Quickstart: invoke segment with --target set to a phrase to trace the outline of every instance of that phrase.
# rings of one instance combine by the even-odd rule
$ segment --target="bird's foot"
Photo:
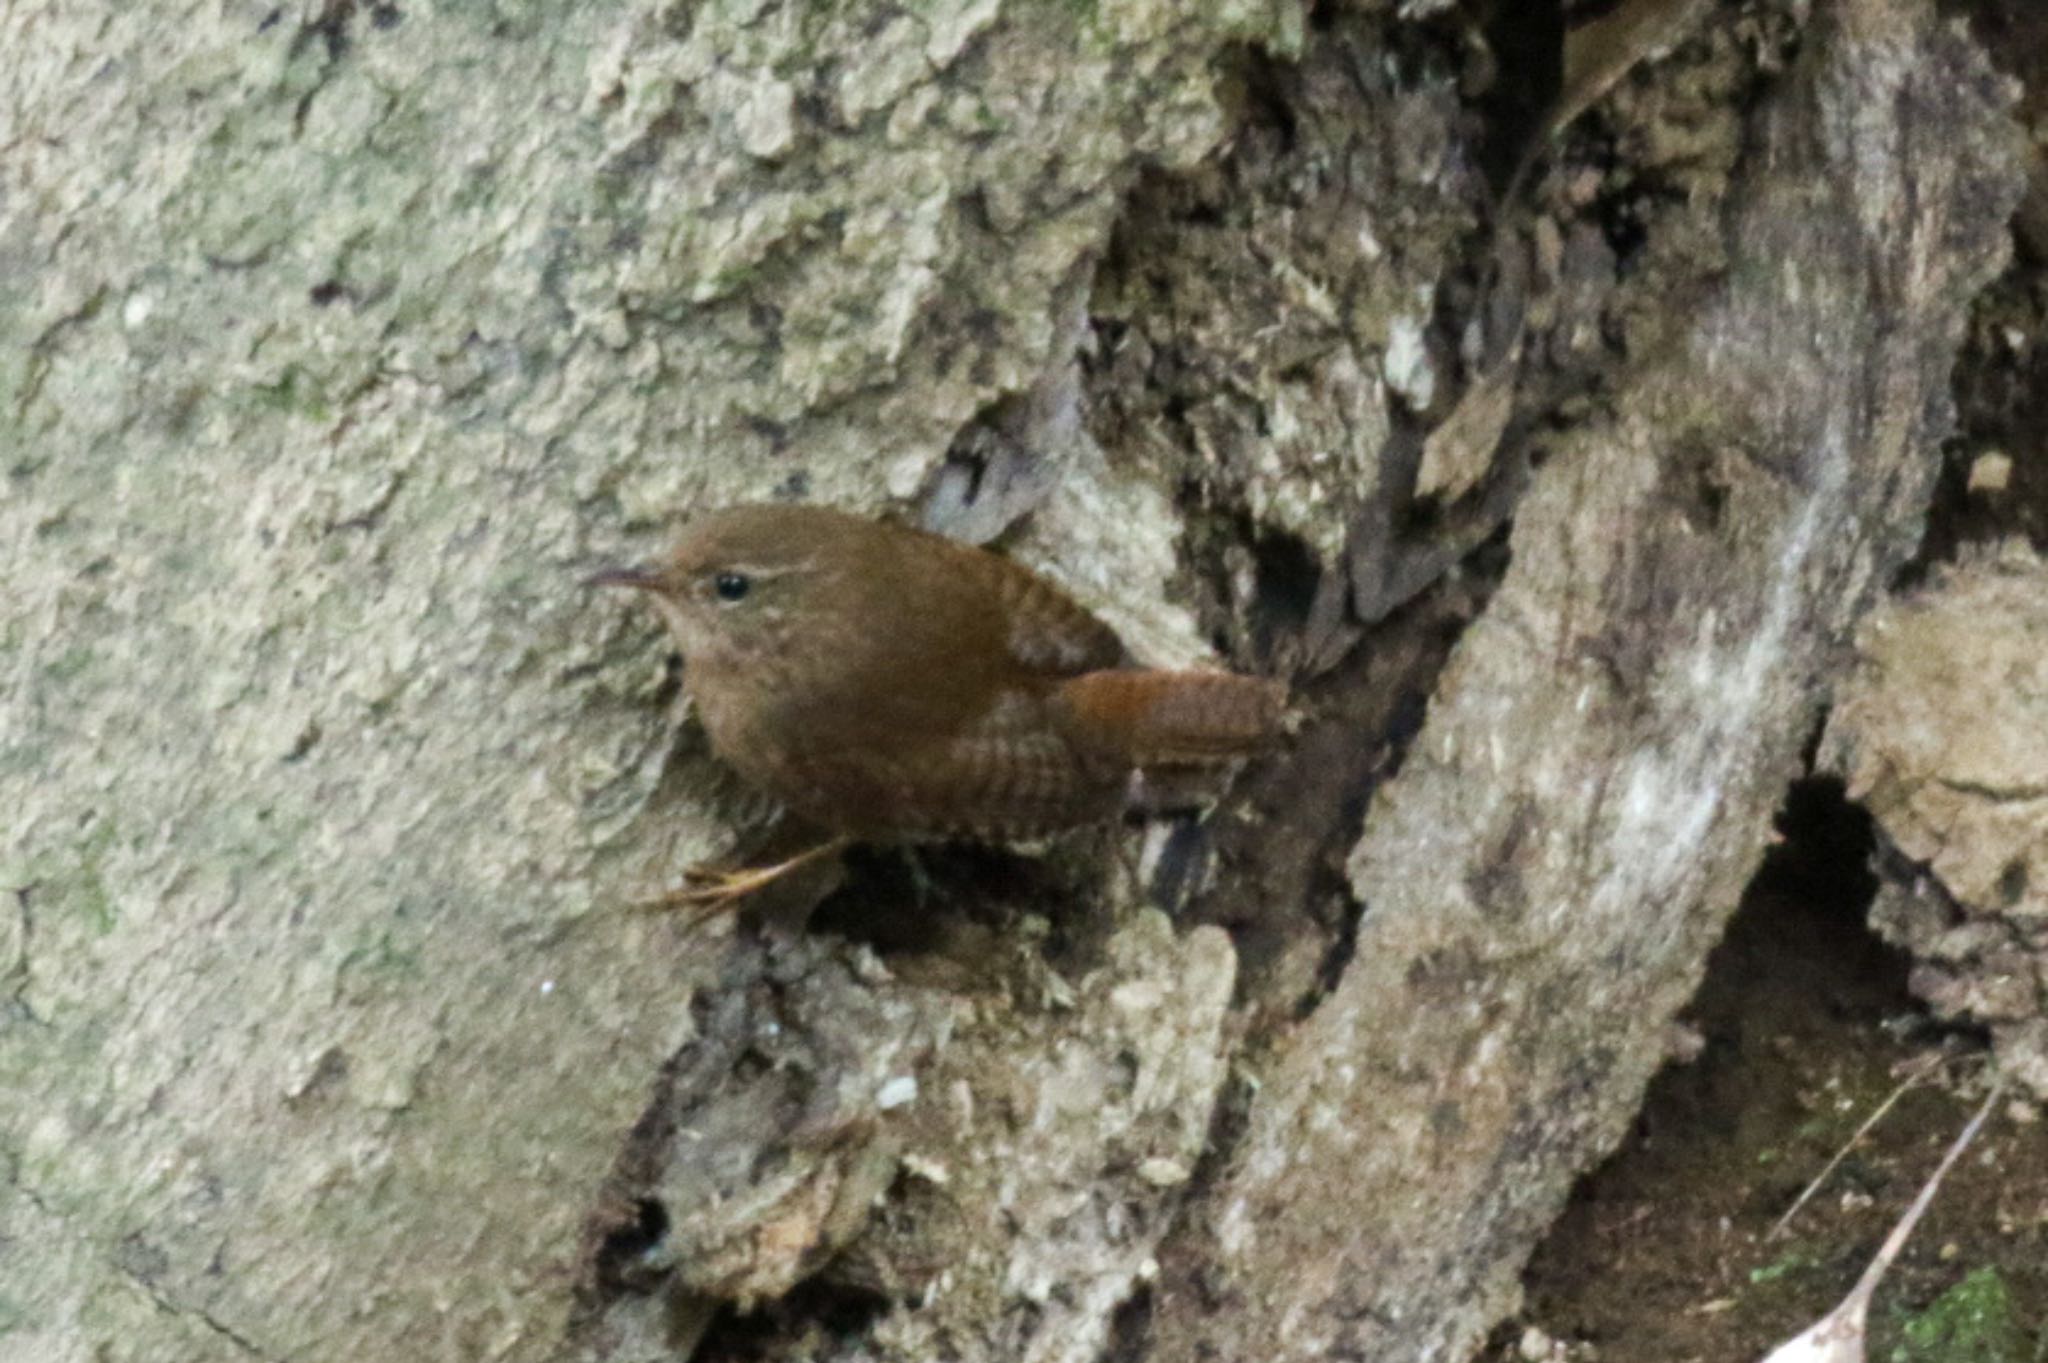
[[[841,837],[831,839],[783,861],[762,867],[727,869],[691,867],[684,874],[691,884],[639,903],[636,907],[652,910],[695,908],[707,914],[736,908],[742,900],[790,872],[821,858],[841,851],[848,845],[849,839]]]

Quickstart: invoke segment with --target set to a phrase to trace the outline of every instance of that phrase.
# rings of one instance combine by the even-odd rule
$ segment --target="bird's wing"
[[[1068,677],[1128,665],[1129,654],[1114,631],[1053,584],[1007,559],[985,558],[978,561],[991,573],[993,591],[1003,604],[1003,617],[1008,625],[1006,643],[1010,656],[1027,671],[1050,677]]]

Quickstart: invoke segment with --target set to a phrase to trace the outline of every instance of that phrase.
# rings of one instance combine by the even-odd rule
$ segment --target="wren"
[[[855,842],[1017,841],[1180,801],[1215,784],[1233,762],[1264,747],[1278,730],[1287,694],[1282,683],[1220,671],[1137,667],[1114,631],[1046,579],[995,553],[917,530],[809,505],[745,505],[709,514],[687,526],[676,549],[655,565],[601,572],[591,582],[644,590],[665,620],[684,656],[684,679],[715,753],[743,778],[831,836],[821,845],[778,865],[730,874],[664,902],[728,903],[800,864]]]

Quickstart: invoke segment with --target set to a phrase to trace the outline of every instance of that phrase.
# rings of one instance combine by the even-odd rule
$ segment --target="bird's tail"
[[[1287,697],[1285,683],[1218,671],[1120,669],[1089,672],[1060,684],[1053,701],[1081,746],[1138,769],[1217,765],[1255,753],[1267,745],[1279,731]]]

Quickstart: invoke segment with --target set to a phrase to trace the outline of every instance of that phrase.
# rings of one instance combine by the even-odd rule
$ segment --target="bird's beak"
[[[653,592],[661,589],[663,585],[662,575],[656,569],[640,566],[605,569],[587,578],[582,585],[586,587],[617,586]]]

